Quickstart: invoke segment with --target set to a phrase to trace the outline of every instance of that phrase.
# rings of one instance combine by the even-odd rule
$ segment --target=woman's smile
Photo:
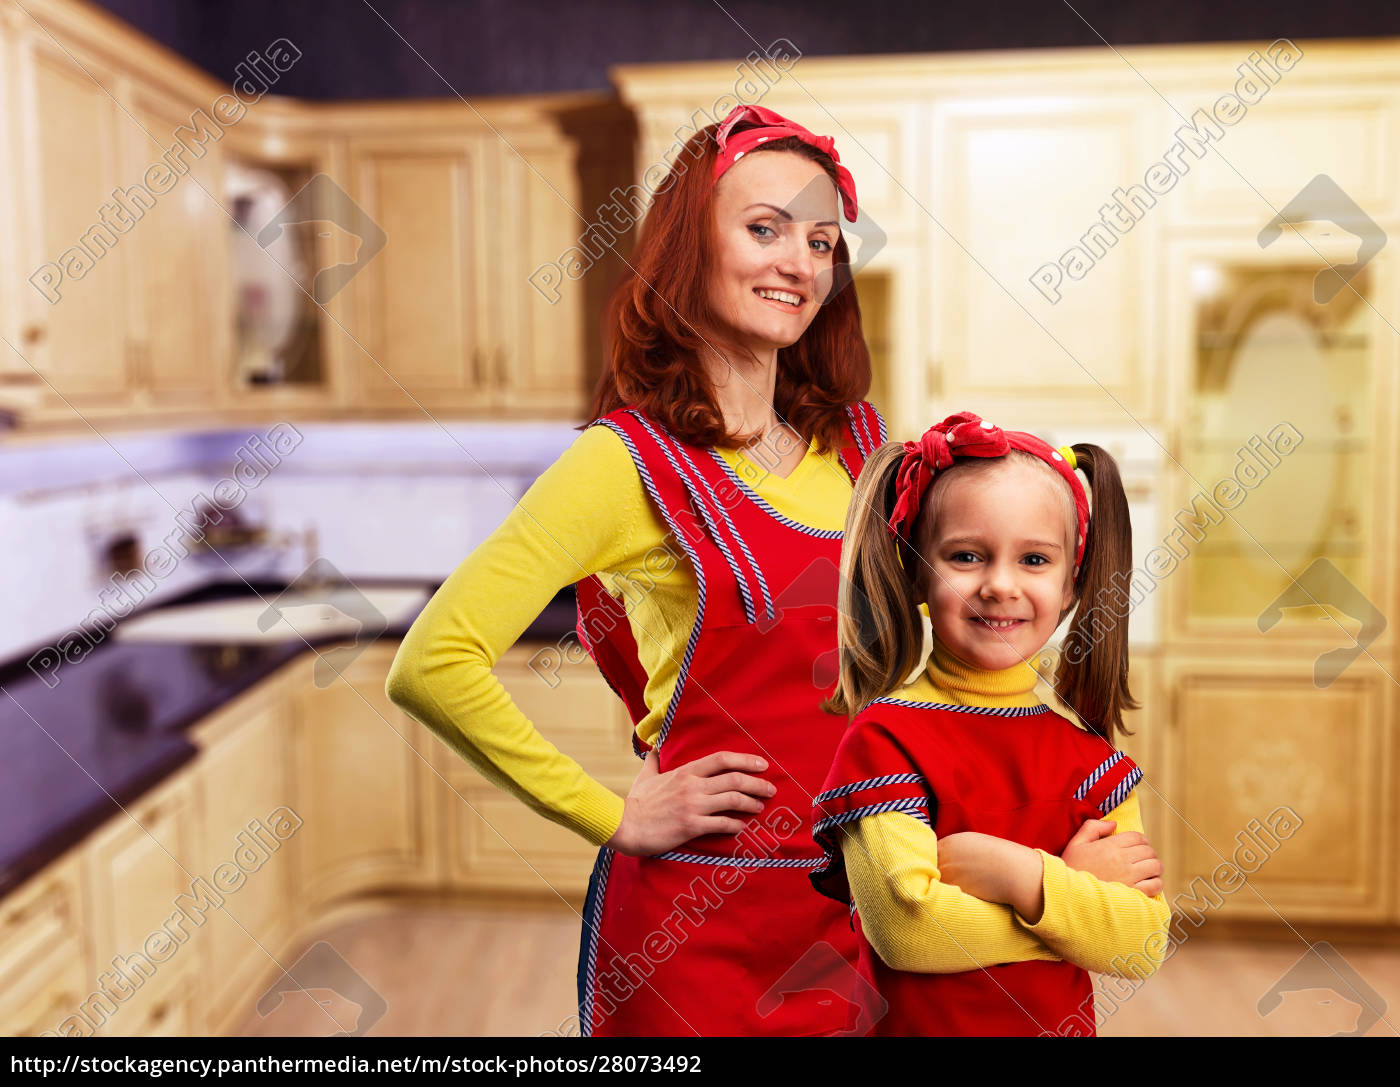
[[[790,313],[799,313],[805,304],[805,297],[799,292],[769,288],[755,288],[754,293],[764,302]]]

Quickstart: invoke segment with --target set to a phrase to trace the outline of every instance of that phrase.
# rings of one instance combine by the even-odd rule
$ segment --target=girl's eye
[[[1026,560],[1036,560],[1033,565],[1038,566],[1046,564],[1050,561],[1048,558],[1042,555],[1037,554],[1027,555]]]
[[[950,557],[951,561],[957,562],[970,561],[976,561],[977,557],[974,553],[966,551],[961,551],[952,554]]]

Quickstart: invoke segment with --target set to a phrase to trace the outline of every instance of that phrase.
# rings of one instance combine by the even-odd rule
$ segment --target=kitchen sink
[[[232,644],[304,641],[315,643],[330,638],[347,637],[357,640],[362,632],[374,637],[388,627],[401,627],[414,619],[431,594],[426,587],[364,588],[334,584],[321,592],[262,593],[262,597],[228,599],[160,608],[133,617],[117,625],[114,634],[117,640],[131,642],[175,642]]]

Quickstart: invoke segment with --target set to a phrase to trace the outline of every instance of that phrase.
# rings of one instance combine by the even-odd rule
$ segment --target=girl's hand
[[[605,844],[617,852],[635,856],[650,856],[667,851],[704,834],[736,834],[745,829],[746,821],[716,812],[761,812],[765,799],[777,792],[774,784],[741,771],[761,771],[767,768],[766,761],[755,755],[726,751],[716,752],[666,772],[660,772],[657,748],[651,748],[625,800],[624,815],[617,831]]]
[[[1137,889],[1149,897],[1154,897],[1163,891],[1162,866],[1145,835],[1138,832],[1114,833],[1116,823],[1104,820],[1087,820],[1063,850],[1061,858],[1068,867],[1088,872],[1104,882],[1118,882]]]
[[[965,893],[988,902],[1004,903],[1012,906],[1031,923],[1038,921],[1043,910],[1042,878],[1044,869],[1039,856],[1033,849],[1005,839],[976,832],[961,832],[937,839],[937,862],[942,882],[956,886]]]

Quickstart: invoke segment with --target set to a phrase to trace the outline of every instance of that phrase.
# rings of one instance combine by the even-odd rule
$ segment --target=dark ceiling
[[[101,5],[218,77],[231,79],[240,58],[284,37],[304,54],[278,84],[280,93],[316,99],[470,96],[602,89],[608,87],[607,68],[616,63],[739,58],[782,37],[791,40],[804,56],[1186,42],[1247,41],[1258,45],[1279,38],[1400,36],[1400,4],[1389,2],[1318,3],[1314,0],[1193,0],[1158,4],[1041,0],[992,0],[944,5],[916,0],[805,0],[795,3],[738,0],[632,0],[592,3],[551,0],[372,0],[244,0],[234,3],[199,0],[97,0]]]

